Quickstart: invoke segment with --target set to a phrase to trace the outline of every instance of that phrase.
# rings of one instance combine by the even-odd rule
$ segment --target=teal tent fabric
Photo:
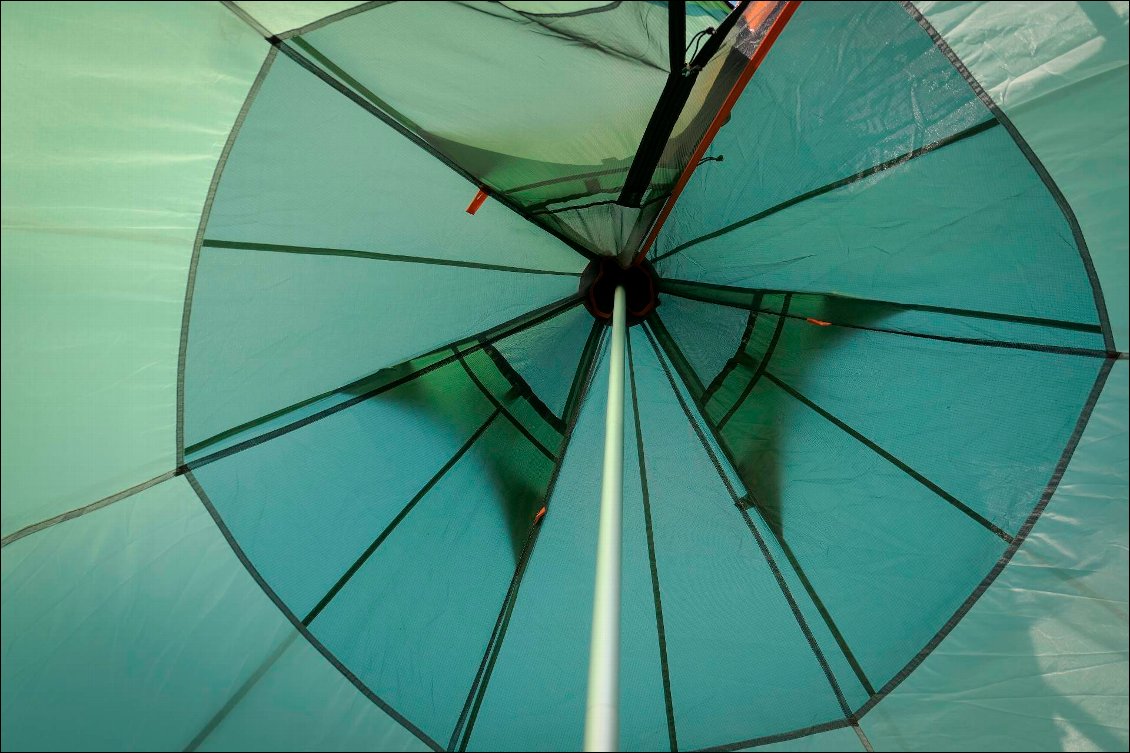
[[[473,2],[3,4],[2,481],[2,730],[4,750],[571,750],[582,746],[609,349],[595,270],[630,264],[654,277],[657,305],[631,320],[625,393],[620,733],[623,750],[1124,750],[1127,745],[1127,3]]]

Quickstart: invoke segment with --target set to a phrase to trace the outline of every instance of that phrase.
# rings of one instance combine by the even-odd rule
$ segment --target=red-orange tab
[[[809,317],[805,319],[808,323],[819,326],[831,326],[831,322],[821,320]]]
[[[534,523],[535,525],[541,522],[545,515],[547,510],[546,506],[543,506],[535,515]]]
[[[484,189],[480,188],[466,210],[467,213],[474,216],[476,213],[488,197],[488,195]]]

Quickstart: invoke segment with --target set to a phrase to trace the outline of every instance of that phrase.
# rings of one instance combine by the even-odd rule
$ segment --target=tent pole
[[[607,409],[597,555],[584,742],[584,751],[618,751],[621,558],[624,393],[626,323],[626,292],[621,285],[614,292]]]

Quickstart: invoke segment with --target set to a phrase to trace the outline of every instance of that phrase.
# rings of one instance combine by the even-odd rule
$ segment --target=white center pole
[[[605,441],[592,628],[584,742],[584,751],[601,752],[618,750],[618,720],[620,629],[621,552],[624,391],[626,320],[626,295],[623,287],[617,287],[614,294]]]

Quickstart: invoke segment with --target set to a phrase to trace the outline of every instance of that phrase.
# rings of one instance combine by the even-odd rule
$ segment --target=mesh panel
[[[334,249],[578,273],[584,262],[571,249],[498,204],[488,201],[473,217],[464,212],[475,191],[462,177],[286,56],[279,53],[253,103],[227,161],[209,217],[206,237],[222,241]]]
[[[293,50],[421,140],[429,149],[551,231],[590,253],[632,255],[723,100],[782,3],[760,2],[717,43],[719,50],[694,74],[671,70],[668,6],[663,3],[608,3],[586,7],[541,8],[527,4],[455,2],[408,6],[391,2],[295,37]],[[684,12],[685,33],[694,41],[679,59],[697,50],[728,11],[724,4],[690,2]],[[628,198],[628,181],[637,184]]]
[[[621,183],[666,76],[667,12],[660,3],[604,5],[587,14],[535,15],[503,4],[456,3],[392,4],[358,14],[302,36],[303,54],[326,62],[369,92],[380,107],[479,180],[525,208],[575,195],[590,195]]]
[[[785,11],[785,4],[778,2],[752,2],[742,9],[741,17],[733,17],[732,27],[724,20],[705,40],[701,38],[687,48],[684,67],[679,76],[670,81],[658,103],[633,166],[633,172],[645,161],[649,137],[666,136],[656,147],[656,169],[646,184],[646,190],[636,189],[641,207],[668,195],[699,147],[711,124],[729,96],[740,89],[739,80],[780,15]],[[652,133],[651,129],[662,123],[669,129],[669,133]],[[630,197],[632,173],[621,199]],[[718,51],[708,54],[716,43]]]
[[[438,209],[422,198],[461,179],[285,57],[278,58],[249,113],[222,178],[196,270],[185,370],[185,443],[191,445],[242,424],[575,293],[577,281],[571,274],[530,274],[490,265],[492,249],[518,247],[525,253],[508,261],[561,268],[560,254],[572,259],[566,267],[576,270],[581,260],[569,249],[512,214],[469,217],[459,208]],[[330,122],[341,133],[327,133],[320,126],[296,127],[295,118]],[[399,183],[409,173],[414,189],[402,190]]]

